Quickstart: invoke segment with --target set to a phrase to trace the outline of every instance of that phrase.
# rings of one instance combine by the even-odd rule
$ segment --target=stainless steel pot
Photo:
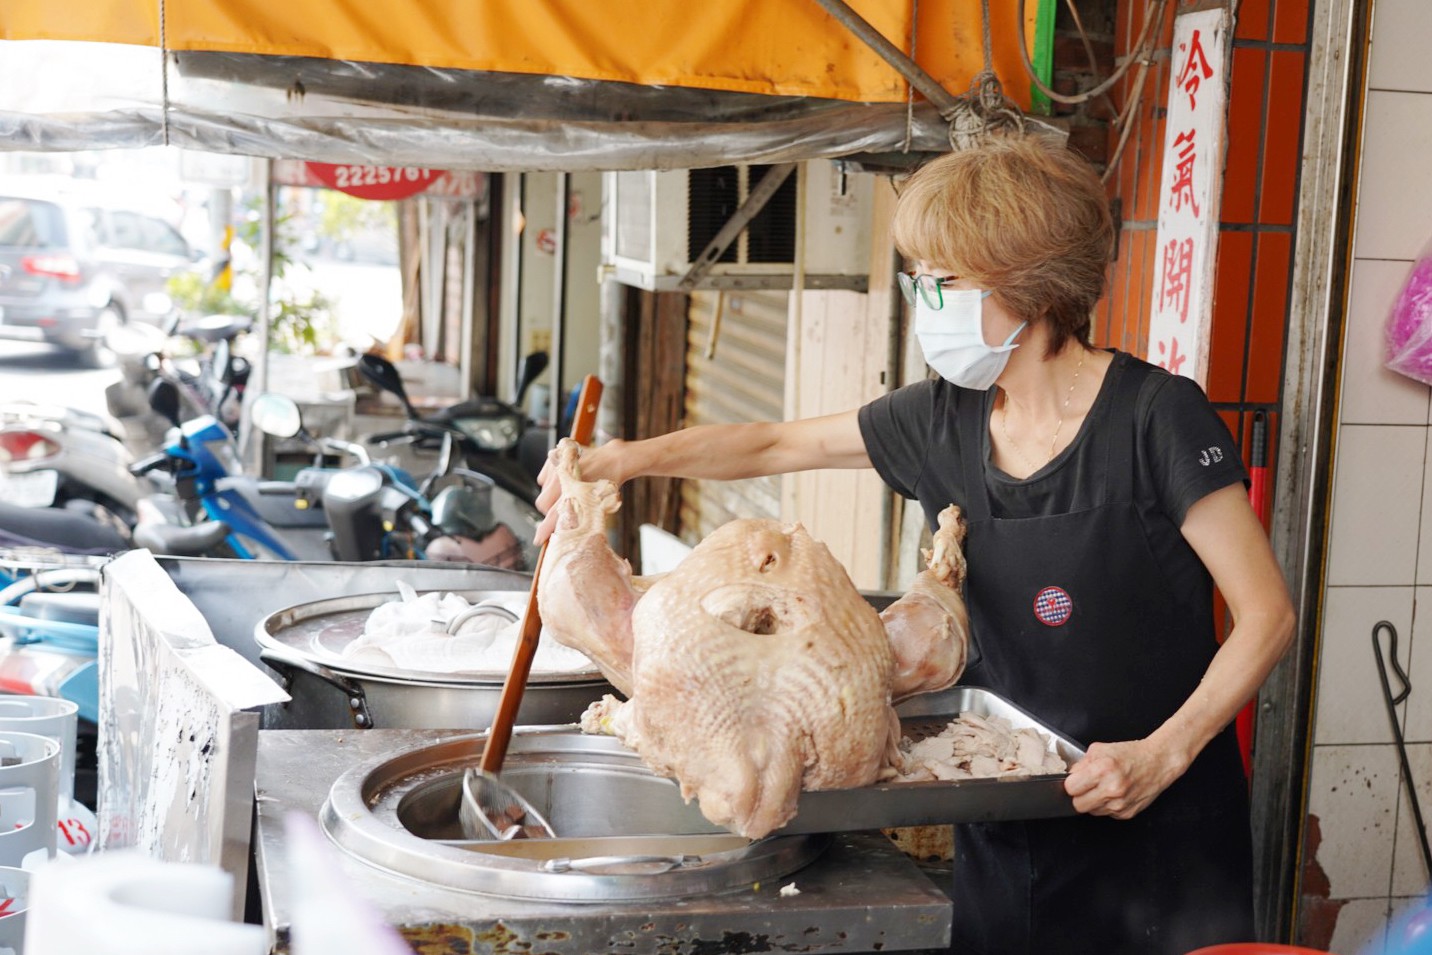
[[[338,728],[463,728],[484,729],[491,725],[502,689],[502,681],[475,680],[455,682],[438,682],[379,677],[341,672],[280,648],[267,647],[260,650],[260,659],[279,673],[286,690],[295,698],[291,720],[278,720],[265,728],[333,729]],[[518,725],[551,725],[577,722],[587,705],[616,690],[599,676],[581,681],[549,683],[529,682],[517,716]]]
[[[494,719],[506,672],[432,673],[351,662],[342,656],[343,648],[362,634],[362,626],[373,609],[395,596],[390,593],[347,596],[304,603],[270,614],[254,627],[262,661],[277,672],[294,701],[280,711],[266,714],[265,729],[416,728],[420,729],[487,728]],[[576,722],[588,704],[615,690],[594,666],[582,671],[533,673],[517,716],[518,725],[552,725]],[[511,591],[455,591],[471,602]]]

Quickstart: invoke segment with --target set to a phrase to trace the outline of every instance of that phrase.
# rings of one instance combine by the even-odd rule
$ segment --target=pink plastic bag
[[[1426,384],[1432,385],[1432,251],[1428,251],[1414,264],[1390,313],[1386,331],[1387,342],[1386,363],[1388,368]]]

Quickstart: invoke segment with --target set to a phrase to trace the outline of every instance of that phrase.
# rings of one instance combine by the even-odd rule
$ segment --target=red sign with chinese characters
[[[1172,58],[1173,81],[1169,91],[1166,140],[1163,157],[1148,360],[1174,373],[1206,382],[1212,311],[1212,292],[1226,123],[1227,12],[1220,8],[1181,15],[1175,19]]]

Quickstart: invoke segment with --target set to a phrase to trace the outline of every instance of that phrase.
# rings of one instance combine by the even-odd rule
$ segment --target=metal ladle
[[[516,622],[519,618],[516,613],[501,605],[488,602],[482,602],[468,607],[456,614],[445,622],[444,627],[445,633],[450,636],[456,635],[464,624],[469,620],[479,616],[496,616],[504,618],[508,623]],[[440,619],[434,623],[444,623]]]
[[[543,817],[518,793],[499,779],[498,774],[504,760],[542,627],[537,599],[540,576],[547,548],[544,541],[533,570],[531,586],[510,671],[507,675],[479,766],[464,773],[459,819],[464,835],[470,839],[555,838],[555,833]],[[603,387],[596,375],[587,375],[582,386],[571,436],[579,444],[588,444],[595,429],[596,413]]]

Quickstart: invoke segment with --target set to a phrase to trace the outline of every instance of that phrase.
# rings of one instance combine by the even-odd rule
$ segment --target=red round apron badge
[[[1051,586],[1043,589],[1036,596],[1033,607],[1034,614],[1041,623],[1053,627],[1062,625],[1067,622],[1072,614],[1073,602],[1069,594],[1060,587]]]

